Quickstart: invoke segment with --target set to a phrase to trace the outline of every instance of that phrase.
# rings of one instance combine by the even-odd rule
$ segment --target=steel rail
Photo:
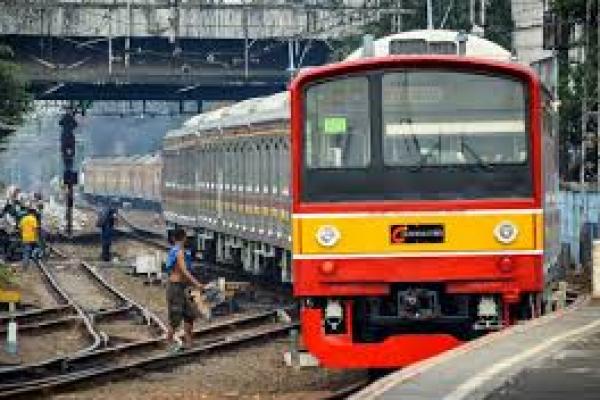
[[[153,312],[131,298],[127,296],[110,284],[97,272],[95,268],[85,261],[80,261],[81,264],[86,270],[90,274],[106,289],[121,300],[126,304],[138,310],[143,318],[150,324],[152,324],[159,328],[163,336],[167,333],[168,329],[165,323]]]
[[[106,366],[68,373],[40,382],[31,382],[26,385],[10,390],[0,392],[0,398],[9,398],[13,399],[19,396],[30,396],[34,393],[46,392],[50,389],[96,378],[104,377],[115,374],[121,377],[125,374],[130,373],[134,370],[145,369],[153,369],[165,366],[172,366],[185,360],[203,354],[220,350],[226,350],[238,345],[267,338],[271,336],[281,334],[298,327],[298,323],[286,323],[257,329],[253,331],[229,336],[220,341],[195,347],[178,353],[169,353],[161,354],[119,365]]]
[[[89,316],[82,308],[80,305],[75,302],[73,298],[60,287],[55,277],[45,265],[41,262],[36,263],[48,281],[52,286],[69,305],[74,309],[75,309],[78,315],[83,322],[89,334],[92,338],[92,344],[85,348],[78,351],[77,353],[85,353],[97,349],[100,345],[102,341],[99,332],[95,329],[94,325]]]
[[[41,329],[63,325],[79,321],[79,317],[75,315],[62,315],[60,314],[52,319],[44,319],[40,321],[22,322],[22,321],[18,323],[17,328],[19,332],[27,330]],[[132,306],[126,306],[112,309],[102,310],[97,312],[91,313],[90,317],[95,321],[103,320],[104,319],[129,312],[132,308]],[[0,328],[0,333],[6,333],[7,327],[3,325]]]
[[[48,315],[61,315],[72,311],[72,307],[68,304],[65,304],[54,307],[41,308],[23,311],[11,314],[0,314],[0,325],[3,325],[8,322],[12,320],[16,320],[18,324],[32,322],[40,318],[47,318]]]
[[[62,380],[67,376],[83,374],[85,377],[89,371],[95,371],[102,362],[114,365],[114,357],[128,356],[149,348],[157,348],[164,345],[164,340],[156,338],[152,339],[145,340],[102,349],[62,360],[56,360],[50,365],[46,365],[44,370],[38,364],[27,371],[15,371],[11,374],[1,374],[3,384],[0,384],[0,398],[6,393],[12,393],[16,390],[21,390],[27,387],[35,387]],[[231,330],[233,327],[245,324],[260,323],[276,318],[281,310],[271,310],[271,311],[242,316],[198,329],[194,333],[194,340],[202,339],[207,335]],[[235,334],[219,338],[208,338],[212,343],[204,343],[198,347],[202,348],[224,342],[236,343]],[[169,358],[173,356],[177,357],[179,353],[175,355],[154,355],[134,362],[143,364],[147,360],[165,356]],[[195,347],[180,354],[184,355],[199,348]],[[298,326],[293,323],[286,323],[291,326]]]
[[[90,275],[105,289],[127,306],[135,308],[145,320],[148,324],[152,324],[158,328],[163,336],[166,335],[168,329],[164,322],[153,312],[131,298],[106,281],[97,271],[95,267],[85,261],[81,260],[77,262],[82,266],[83,266],[86,272]],[[67,258],[64,253],[53,246],[50,246],[51,251],[62,257]]]
[[[45,321],[41,321],[28,323],[19,323],[17,326],[18,333],[19,332],[38,329],[42,329],[59,326],[72,323],[79,321],[80,317],[73,315],[68,316],[64,316],[49,320]],[[0,326],[0,334],[5,334],[8,330],[7,326]]]
[[[111,352],[120,351],[127,351],[150,346],[160,345],[164,343],[163,338],[152,338],[100,349],[88,353],[71,356],[58,357],[33,364],[20,366],[15,368],[4,369],[0,369],[0,382],[6,383],[12,380],[26,380],[30,378],[36,378],[44,374],[52,372],[56,373],[63,372],[68,369],[76,368],[78,362],[93,359],[97,360],[104,356],[112,356]],[[221,331],[230,329],[238,325],[277,317],[281,310],[270,310],[228,319],[194,330],[193,335],[196,338]],[[4,386],[0,384],[0,391]],[[289,309],[283,309],[283,311],[289,311]]]

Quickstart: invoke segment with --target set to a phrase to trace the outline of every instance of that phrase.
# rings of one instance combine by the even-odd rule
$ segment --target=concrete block
[[[295,361],[291,351],[289,351],[284,353],[284,362],[288,367],[303,368],[312,368],[319,367],[319,361],[313,356],[310,353],[302,351],[298,352]]]
[[[10,321],[8,324],[7,334],[6,347],[6,352],[11,355],[16,355],[18,351],[17,330],[17,323],[14,321]]]

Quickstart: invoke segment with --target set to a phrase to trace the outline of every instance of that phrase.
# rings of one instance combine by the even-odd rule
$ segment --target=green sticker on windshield
[[[344,117],[325,117],[323,127],[323,133],[328,134],[342,134],[346,133],[347,127],[347,119]]]

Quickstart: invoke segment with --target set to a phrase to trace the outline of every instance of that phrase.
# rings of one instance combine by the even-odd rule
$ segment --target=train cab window
[[[387,165],[398,165],[419,167],[438,165],[523,164],[527,157],[527,136],[525,118],[525,98],[523,85],[519,82],[487,75],[437,71],[387,73],[383,78],[382,102],[384,139],[384,160]]]
[[[311,169],[333,169],[363,167],[369,164],[370,158],[370,138],[369,105],[368,97],[369,85],[366,77],[350,77],[327,82],[308,88],[306,95],[305,146],[306,166]]]
[[[304,145],[301,197],[305,201],[427,200],[500,198],[528,198],[533,194],[532,165],[530,98],[526,95],[529,87],[526,81],[508,74],[430,69],[426,70],[406,69],[373,73],[366,77],[349,77],[314,84],[305,90]]]

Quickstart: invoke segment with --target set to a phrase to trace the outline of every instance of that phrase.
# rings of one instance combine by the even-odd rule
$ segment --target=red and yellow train
[[[453,54],[438,55],[394,55],[357,59],[309,70],[296,78],[291,86],[293,277],[295,295],[302,299],[302,337],[309,350],[327,367],[395,367],[408,365],[456,346],[475,335],[511,324],[515,319],[540,315],[545,291],[557,266],[558,220],[556,197],[558,187],[556,118],[551,95],[542,85],[534,71],[517,63]]]

